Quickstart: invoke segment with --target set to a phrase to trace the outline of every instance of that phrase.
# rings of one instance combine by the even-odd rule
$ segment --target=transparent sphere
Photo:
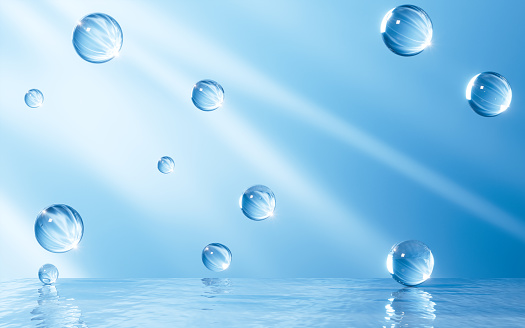
[[[203,263],[208,269],[212,271],[219,272],[225,270],[231,265],[232,255],[230,251],[226,246],[219,243],[213,243],[206,246],[203,250],[202,255],[202,259]]]
[[[167,156],[163,156],[165,157],[160,158],[158,162],[158,169],[161,173],[168,174],[172,172],[173,172],[175,164],[172,158]]]
[[[434,260],[431,250],[423,243],[416,240],[409,240],[394,245],[387,257],[387,269],[395,280],[400,283],[407,286],[414,286],[422,283],[430,278],[434,265]]]
[[[38,242],[44,249],[54,253],[61,253],[69,251],[77,246],[81,240],[83,235],[84,227],[82,219],[77,211],[67,205],[58,204],[48,207],[41,211],[37,217],[35,224],[35,235]]]
[[[221,85],[216,82],[212,80],[203,80],[198,82],[194,86],[192,92],[192,100],[195,106],[199,109],[205,111],[212,111],[222,106],[224,99],[224,91]]]
[[[94,63],[103,63],[109,61],[119,54],[123,41],[123,34],[120,26],[115,19],[108,15],[100,13],[93,13],[82,18],[75,28],[73,35],[73,44],[76,51],[80,57],[89,62]]]
[[[506,79],[498,73],[492,72],[484,72],[473,77],[468,84],[466,91],[466,98],[474,111],[481,116],[490,117],[498,115],[506,110],[510,105],[512,98],[512,91],[510,85]]]
[[[410,5],[403,5],[392,9],[385,15],[381,24],[381,31],[383,40],[386,46],[393,52],[401,56],[413,56],[422,52],[426,47],[430,45],[432,39],[433,31],[432,21],[425,11],[416,6]]]
[[[276,203],[275,195],[269,188],[263,185],[256,185],[247,189],[243,194],[240,199],[239,204],[245,216],[252,220],[258,221],[266,219],[274,214]]]
[[[49,285],[55,283],[58,278],[59,274],[58,269],[52,264],[44,264],[39,270],[38,275],[41,282],[47,285]]]
[[[32,108],[36,108],[40,107],[43,103],[44,99],[43,93],[40,90],[36,89],[31,89],[26,93],[24,98],[26,105]]]

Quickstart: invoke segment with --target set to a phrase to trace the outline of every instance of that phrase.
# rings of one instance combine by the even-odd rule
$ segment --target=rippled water
[[[163,279],[110,280],[60,279],[56,286],[42,286],[37,279],[0,282],[0,327],[243,327],[525,327],[525,279],[466,280],[448,279],[433,279],[418,288],[402,287],[390,279],[371,279],[365,280],[337,279]]]

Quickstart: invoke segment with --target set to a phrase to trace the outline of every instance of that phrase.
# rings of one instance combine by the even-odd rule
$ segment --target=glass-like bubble
[[[256,185],[247,189],[240,198],[239,203],[241,209],[245,216],[252,220],[258,221],[266,219],[274,214],[276,203],[275,195],[269,188],[263,185]]]
[[[232,255],[230,251],[226,246],[219,243],[213,243],[206,246],[203,250],[202,255],[202,259],[203,263],[208,269],[212,271],[219,272],[225,270],[231,265]]]
[[[417,6],[409,5],[401,5],[390,10],[384,17],[381,24],[381,31],[383,40],[386,46],[393,52],[401,56],[413,56],[421,53],[424,49],[430,45],[433,33],[433,27],[431,19],[426,12]]]
[[[192,100],[195,106],[199,109],[205,111],[212,111],[222,106],[224,99],[224,91],[221,85],[216,82],[212,80],[203,80],[196,83],[193,88],[192,93]]]
[[[55,283],[58,278],[59,274],[58,269],[52,264],[44,264],[39,270],[38,274],[40,281],[46,285],[49,285]]]
[[[161,173],[166,174],[173,172],[175,164],[173,159],[171,157],[165,156],[161,158],[160,158],[158,162],[158,169]]]
[[[36,108],[40,107],[43,103],[44,99],[43,93],[40,90],[36,89],[31,89],[26,93],[24,98],[26,105],[32,108]]]
[[[94,63],[103,63],[109,61],[119,54],[123,41],[123,34],[120,26],[117,21],[110,16],[102,13],[93,13],[82,18],[75,28],[73,35],[73,44],[76,51],[80,57],[89,62]]]
[[[506,110],[510,105],[512,98],[512,92],[509,82],[501,75],[494,72],[483,72],[473,77],[468,84],[466,91],[466,98],[474,111],[481,116],[490,117],[498,115]]]
[[[429,279],[432,273],[434,265],[434,260],[431,250],[423,243],[416,240],[408,240],[394,245],[387,257],[387,269],[395,280],[400,283],[407,286],[414,286],[420,284]]]
[[[81,240],[83,235],[84,227],[82,219],[78,212],[70,206],[61,204],[57,204],[46,208],[38,214],[35,224],[35,235],[38,242],[44,249],[54,253],[61,253],[69,251],[77,246]]]

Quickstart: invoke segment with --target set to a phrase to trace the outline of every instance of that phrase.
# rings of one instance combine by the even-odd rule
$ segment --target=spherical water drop
[[[82,219],[78,212],[69,206],[60,204],[58,205],[53,205],[41,211],[37,217],[35,224],[35,235],[37,240],[42,247],[47,250],[54,253],[61,253],[69,251],[77,246],[81,240],[83,235],[84,227]]]
[[[58,269],[52,264],[44,264],[39,270],[38,274],[40,281],[46,285],[50,285],[54,283],[55,283],[58,278],[59,274]]]
[[[409,5],[403,5],[392,9],[385,15],[381,24],[381,31],[383,40],[386,46],[393,52],[401,56],[413,56],[422,52],[426,47],[430,45],[432,39],[433,31],[432,21],[426,12],[417,6]]]
[[[24,98],[26,105],[32,108],[36,108],[40,107],[43,103],[44,99],[43,93],[40,90],[36,89],[31,89],[26,93]]]
[[[158,162],[158,169],[161,173],[168,174],[172,172],[173,172],[175,164],[173,159],[171,157],[165,156],[161,158],[160,158]]]
[[[430,278],[434,265],[434,260],[431,250],[423,243],[416,240],[409,240],[394,245],[391,250],[387,258],[387,269],[395,280],[400,283],[407,286],[414,286],[422,283]]]
[[[226,246],[219,243],[212,243],[205,247],[202,253],[202,259],[203,263],[208,269],[212,271],[219,272],[225,270],[231,265],[232,255],[230,251]]]
[[[221,85],[216,82],[212,80],[203,80],[195,84],[192,91],[192,100],[195,106],[201,110],[206,111],[212,111],[222,106],[224,99],[224,91]]]
[[[103,63],[109,61],[119,54],[123,41],[123,34],[120,26],[117,21],[108,15],[100,13],[93,13],[82,18],[75,28],[73,35],[73,44],[76,51],[80,57],[89,62],[94,63]]]
[[[510,105],[512,98],[512,91],[510,85],[506,79],[498,73],[492,72],[484,72],[473,77],[468,84],[466,91],[466,98],[474,111],[481,116],[490,117],[498,115],[506,110]]]
[[[256,185],[247,189],[243,194],[240,199],[240,206],[245,216],[252,220],[258,221],[266,219],[274,214],[276,203],[275,196],[273,192],[267,187],[263,185]]]

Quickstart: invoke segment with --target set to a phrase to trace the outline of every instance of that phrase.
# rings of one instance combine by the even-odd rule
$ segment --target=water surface
[[[61,279],[54,286],[43,286],[37,279],[9,281],[0,283],[0,327],[202,327],[525,327],[525,279],[464,280],[452,279],[432,279],[419,287],[403,287],[390,279],[224,279],[206,278],[202,279],[149,279],[115,280]]]

